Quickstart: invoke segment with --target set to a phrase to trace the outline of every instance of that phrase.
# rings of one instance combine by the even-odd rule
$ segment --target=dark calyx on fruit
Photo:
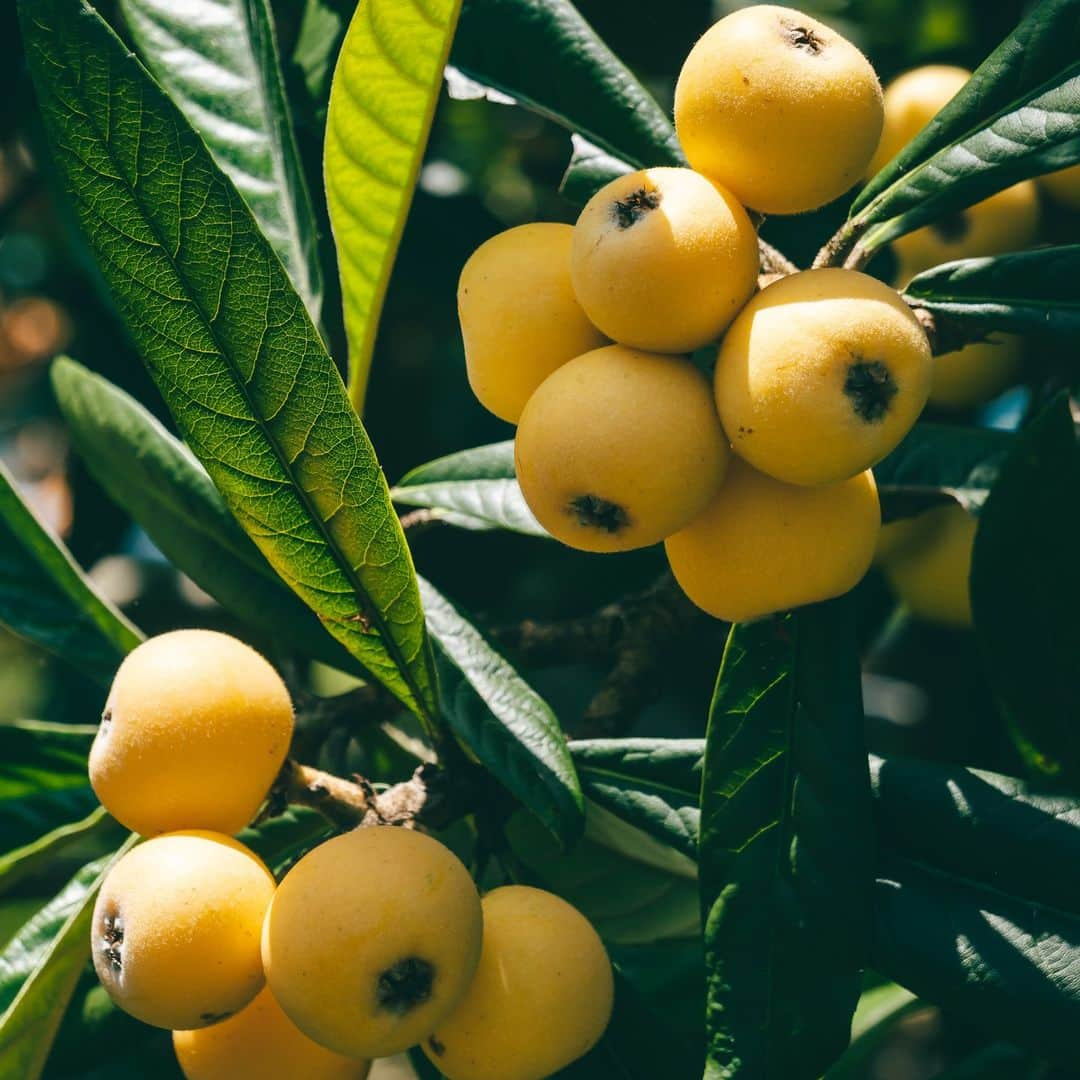
[[[620,229],[628,229],[643,218],[649,212],[659,207],[661,200],[660,192],[655,189],[640,188],[623,199],[616,200],[613,205],[613,210],[616,223]]]
[[[116,911],[111,911],[104,915],[101,952],[113,971],[119,973],[122,969],[122,947],[124,939],[124,926],[122,916]]]
[[[785,25],[784,32],[790,44],[794,47],[815,55],[821,52],[824,46],[824,41],[810,28],[794,25]]]
[[[580,526],[597,529],[612,535],[619,533],[628,527],[630,523],[629,515],[622,506],[597,496],[586,494],[572,499],[568,506],[568,510]]]
[[[879,422],[887,415],[898,388],[887,366],[880,361],[858,361],[849,365],[844,384],[844,392],[848,397],[857,416],[867,423]]]
[[[376,1000],[380,1009],[399,1015],[404,1015],[430,998],[432,994],[436,968],[428,961],[418,957],[406,957],[381,973],[378,977],[376,988]]]

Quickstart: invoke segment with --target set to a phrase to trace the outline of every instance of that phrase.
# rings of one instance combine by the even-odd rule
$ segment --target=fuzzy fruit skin
[[[235,834],[252,820],[287,755],[293,728],[293,710],[288,691],[274,668],[254,650],[229,635],[205,630],[180,630],[150,638],[126,657],[117,672],[89,759],[90,782],[105,808],[127,828],[147,836],[182,829],[203,829]]]
[[[194,830],[162,834],[132,849],[109,871],[99,894],[92,918],[92,950],[94,965],[101,983],[118,1006],[146,1024],[177,1030],[194,1030],[220,1021],[246,1007],[265,984],[259,949],[263,919],[274,892],[274,879],[263,863],[242,844],[223,834]]]
[[[778,280],[754,297],[740,314],[721,343],[713,385],[720,419],[735,452],[756,468],[786,483],[812,485],[832,483],[854,476],[884,458],[908,432],[925,405],[931,386],[932,364],[929,343],[915,316],[895,291],[870,276],[841,268],[803,271]]]
[[[722,18],[695,44],[681,70],[675,92],[674,112],[676,131],[692,167],[726,186],[743,204],[765,213],[794,214],[819,208],[847,191],[864,173],[879,140],[883,119],[882,91],[873,67],[855,46],[819,21],[790,8],[755,4]]]
[[[213,1026],[193,1031],[173,1031],[173,1043],[178,1062],[186,1080],[343,1080],[367,1080],[371,1062],[343,1057],[310,1040],[285,1015],[269,990],[264,988],[252,1002],[233,1017]]]
[[[876,485],[870,471],[826,487],[803,487],[779,482],[734,459],[726,482],[709,508],[686,528],[667,539],[665,546],[672,572],[689,599],[711,615],[730,622],[743,621],[842,595],[859,582],[871,564],[881,523]]]
[[[967,344],[958,350],[937,356],[934,360],[932,385],[929,400],[932,405],[948,409],[962,409],[982,404],[994,398],[1015,381],[1021,365],[1023,350],[1023,339],[1015,335],[997,334],[983,342]]]
[[[575,296],[569,275],[572,226],[553,223],[534,223],[511,228],[487,240],[470,256],[460,275],[457,295],[458,313],[464,342],[468,378],[474,394],[483,406],[503,420],[516,424],[527,399],[552,371],[575,356],[604,344],[607,339],[587,318]]]
[[[1066,207],[1073,209],[1080,209],[1080,165],[1074,165],[1038,178],[1037,184],[1055,201]]]
[[[659,167],[624,175],[608,183],[589,200],[574,226],[570,265],[574,291],[588,317],[607,335],[624,345],[664,353],[688,352],[717,339],[755,289],[759,263],[756,233],[744,209],[727,190],[687,168]]]
[[[556,1073],[586,1053],[600,1039],[611,1017],[614,990],[611,964],[599,936],[583,915],[561,898],[540,889],[513,885],[495,889],[484,897],[484,943],[477,975],[465,998],[422,1045],[425,1054],[449,1080],[541,1080]]]
[[[657,543],[692,519],[707,504],[723,481],[730,453],[705,378],[687,359],[637,351],[616,344],[582,355],[556,371],[536,392],[523,413],[515,442],[517,477],[530,510],[552,535],[570,547],[597,552],[624,551]],[[611,517],[590,518],[586,499],[617,508]]]
[[[405,828],[378,826],[359,828],[325,842],[303,857],[282,880],[266,919],[263,935],[263,960],[270,989],[288,1016],[305,1034],[321,1044],[349,1057],[372,1058],[395,1054],[422,1041],[465,994],[479,961],[482,933],[480,898],[467,870],[452,852],[433,838]],[[379,978],[405,962],[397,971],[415,971],[418,965],[433,976],[427,997],[410,1007],[385,1000],[388,980]]]
[[[928,621],[958,628],[967,628],[973,625],[969,581],[977,520],[954,502],[945,506],[922,513],[916,520],[923,523],[923,530],[910,542],[885,559],[883,567],[886,577],[897,597],[915,616]]]
[[[872,177],[894,158],[967,83],[972,73],[965,68],[951,65],[924,65],[905,72],[893,80],[884,90],[884,122],[879,143],[867,169],[867,176]]]

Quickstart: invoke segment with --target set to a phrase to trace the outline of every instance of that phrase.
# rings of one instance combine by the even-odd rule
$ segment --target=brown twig
[[[921,306],[917,298],[904,296],[904,300],[909,306],[925,332],[930,343],[933,354],[937,356],[956,351],[967,345],[985,341],[995,328],[991,325],[975,320],[950,318]]]
[[[432,508],[422,507],[410,511],[400,516],[400,524],[404,530],[416,533],[435,525],[442,524],[444,519],[437,510]]]
[[[759,237],[758,242],[760,257],[760,267],[762,276],[784,276],[798,272],[798,266],[779,250]]]
[[[861,223],[849,220],[836,232],[818,252],[812,264],[814,269],[830,267],[848,266],[847,260],[851,257],[865,228]]]

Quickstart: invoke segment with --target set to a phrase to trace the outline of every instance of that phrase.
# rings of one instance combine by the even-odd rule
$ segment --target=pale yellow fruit
[[[885,574],[899,600],[917,617],[933,622],[961,628],[972,626],[972,618],[969,580],[977,520],[956,503],[952,502],[945,506],[928,511],[918,518],[925,523],[925,531],[884,561]]]
[[[1075,165],[1070,167],[1039,177],[1037,183],[1057,202],[1072,209],[1080,209],[1080,165]]]
[[[181,630],[150,638],[126,657],[117,672],[89,758],[89,775],[95,792],[109,813],[134,832],[149,835],[181,829],[205,829],[234,834],[249,823],[265,798],[287,754],[294,726],[290,695],[276,670],[252,648],[225,634],[203,630]]]
[[[582,355],[556,371],[534,394],[522,416],[515,444],[517,478],[530,509],[551,534],[570,547],[599,552],[622,551],[654,544],[690,521],[710,500],[722,482],[730,453],[704,376],[686,359],[637,351],[616,344]]]
[[[422,1041],[465,994],[479,960],[482,932],[480,899],[467,870],[452,852],[433,838],[401,827],[363,827],[323,843],[301,859],[283,879],[265,921],[262,956],[270,989],[290,1019],[309,1037],[343,1055],[370,1058],[395,1054]]]
[[[960,259],[990,256],[1023,250],[1036,239],[1039,221],[1039,209],[1036,187],[1032,181],[1022,181],[974,205],[896,239],[893,245],[899,262],[897,280],[905,283],[917,274],[937,265]]]
[[[264,988],[252,1002],[231,1018],[207,1028],[173,1032],[173,1044],[179,1065],[187,1080],[367,1080],[371,1062],[343,1057],[309,1039],[285,1015],[269,990]]]
[[[573,228],[566,224],[534,223],[512,228],[485,241],[466,262],[459,280],[457,300],[470,386],[480,403],[501,419],[515,424],[530,395],[551,372],[568,360],[605,342],[604,336],[588,320],[575,297],[570,276],[570,253]]]
[[[1023,340],[1015,335],[1001,334],[982,342],[968,344],[957,350],[934,358],[932,384],[929,400],[931,404],[944,408],[966,408],[987,402],[999,394],[1014,381],[1019,371],[1023,352]]]
[[[265,984],[259,949],[263,919],[274,892],[274,879],[254,853],[228,836],[205,831],[183,831],[158,836],[132,849],[108,872],[96,902],[92,922],[92,956],[99,980],[119,1007],[147,1024],[177,1030],[191,1030],[220,1022],[247,1006]]]
[[[424,1052],[448,1080],[541,1080],[554,1074],[585,1054],[602,1036],[611,1016],[614,989],[611,965],[601,940],[585,917],[563,899],[541,889],[512,885],[493,890],[484,897],[484,939],[479,968],[466,996],[423,1043]]]
[[[819,21],[792,9],[770,5],[751,5],[722,18],[695,44],[682,68],[675,91],[674,116],[678,136],[692,167],[726,186],[744,204],[765,213],[792,214],[815,209],[842,195],[863,175],[879,141],[883,117],[882,90],[871,64],[855,46]]]
[[[926,520],[926,514],[920,514],[894,520],[887,523],[883,523],[877,541],[873,563],[881,565],[896,557],[903,551],[912,546],[922,538],[933,525]]]
[[[788,483],[813,485],[835,482],[856,475],[885,457],[910,429],[927,401],[931,382],[931,352],[926,336],[912,312],[894,290],[863,273],[840,269],[818,269],[790,275],[768,286],[743,309],[722,342],[713,381],[721,422],[736,453],[762,471]]]
[[[867,176],[873,176],[894,158],[937,114],[959,91],[971,77],[971,72],[961,67],[946,65],[925,65],[903,73],[891,82],[884,90],[884,122],[879,143],[867,170]]]
[[[710,507],[686,528],[667,539],[665,546],[672,572],[688,597],[699,607],[716,617],[734,623],[842,595],[859,582],[871,564],[881,522],[876,486],[870,470],[831,486],[809,487],[780,483],[736,459],[732,463],[727,480]]]
[[[667,353],[687,352],[717,339],[755,288],[759,265],[757,235],[744,209],[728,191],[690,169],[665,167],[637,171],[611,181],[588,201],[574,227],[570,268],[575,293],[588,317],[610,337],[627,346]]]

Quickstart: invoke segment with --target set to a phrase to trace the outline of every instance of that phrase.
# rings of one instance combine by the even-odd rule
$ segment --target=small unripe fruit
[[[575,224],[571,252],[571,272],[575,293],[588,317],[610,337],[625,345],[665,353],[687,352],[717,339],[755,288],[759,265],[757,235],[744,209],[729,192],[690,169],[663,167],[638,171],[612,180],[589,200]]]
[[[178,1062],[187,1080],[367,1080],[371,1062],[343,1057],[321,1046],[304,1035],[285,1015],[269,990],[264,988],[252,1002],[231,1018],[207,1028],[173,1032],[173,1043]]]
[[[522,416],[515,444],[516,474],[527,503],[541,524],[555,537],[571,547],[598,552],[624,551],[657,543],[689,521],[708,503],[724,479],[729,453],[705,377],[686,359],[642,352],[616,345],[586,353],[556,371],[534,394]]]
[[[570,274],[571,225],[535,222],[512,228],[489,239],[472,254],[460,274],[457,301],[470,385],[479,402],[501,419],[515,424],[528,398],[548,375],[567,360],[605,343],[604,335],[590,323],[574,295]]]
[[[894,158],[937,114],[962,88],[971,77],[971,72],[965,68],[949,65],[925,65],[903,73],[891,82],[884,90],[884,121],[880,141],[867,169],[867,176],[872,177]]]
[[[935,357],[933,365],[933,376],[929,402],[939,407],[953,409],[967,408],[987,402],[998,395],[1014,381],[1019,371],[1023,349],[1023,340],[1015,335],[1001,334],[982,342],[967,344],[958,350]]]
[[[244,1008],[265,985],[259,949],[262,923],[274,892],[274,879],[260,860],[243,845],[227,836],[203,831],[183,831],[158,836],[132,849],[108,872],[98,897],[92,919],[92,956],[99,979],[117,1005],[146,1024],[177,1030],[190,1030],[218,1023]]]
[[[423,1050],[448,1080],[538,1080],[553,1075],[586,1053],[603,1034],[612,1013],[614,985],[610,962],[599,936],[581,913],[554,894],[526,886],[507,886],[492,891],[484,897],[484,939],[479,968],[466,996],[423,1043]]]
[[[266,918],[263,936],[263,958],[269,987],[289,1018],[310,1038],[344,1055],[371,1058],[395,1054],[421,1042],[464,995],[481,955],[482,919],[479,897],[467,870],[452,852],[433,838],[401,827],[361,827],[322,844],[302,858],[283,879]]]
[[[884,572],[899,600],[916,616],[925,620],[959,628],[971,627],[972,617],[969,581],[977,520],[956,503],[929,510],[917,518],[925,527],[916,537],[884,560]]]
[[[872,562],[881,519],[876,486],[870,470],[834,485],[811,487],[783,484],[734,459],[727,480],[710,507],[687,527],[667,540],[665,546],[671,569],[686,595],[699,607],[718,618],[734,623],[843,595],[860,581]]]
[[[931,382],[931,353],[927,337],[912,312],[894,290],[866,274],[842,269],[818,269],[782,277],[753,298],[736,319],[721,345],[714,377],[716,400],[722,424],[736,453],[763,472],[788,483],[810,485],[832,483],[854,476],[884,458],[905,436],[926,404]]]
[[[1052,199],[1062,205],[1072,209],[1080,209],[1080,165],[1076,165],[1039,177],[1037,182]]]
[[[790,214],[816,209],[845,193],[863,174],[878,143],[883,119],[882,91],[873,67],[855,46],[819,21],[792,9],[769,5],[751,5],[722,18],[695,44],[684,64],[676,86],[674,111],[677,133],[691,166],[726,186],[744,204],[765,213]]]
[[[129,654],[118,669],[88,761],[92,787],[106,809],[126,827],[144,835],[194,828],[234,834],[251,822],[286,757],[293,729],[293,711],[288,691],[274,668],[252,648],[225,634],[202,630],[181,630],[152,637]]]

